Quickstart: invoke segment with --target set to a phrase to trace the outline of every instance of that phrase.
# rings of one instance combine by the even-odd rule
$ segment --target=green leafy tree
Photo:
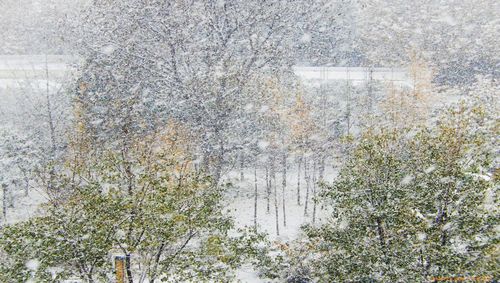
[[[416,129],[372,129],[363,134],[349,160],[340,171],[339,176],[333,184],[325,186],[323,194],[332,207],[333,214],[329,222],[318,228],[306,227],[311,254],[305,262],[309,262],[311,276],[321,282],[425,282],[435,276],[473,276],[490,275],[498,278],[495,255],[499,248],[498,221],[498,181],[490,177],[495,154],[499,149],[494,137],[498,135],[498,127],[494,121],[494,105],[485,106],[481,101],[463,103],[447,111],[434,127],[423,127]]]
[[[238,238],[230,238],[227,233],[232,227],[231,219],[223,215],[222,202],[223,186],[216,186],[211,179],[198,174],[191,167],[192,162],[179,153],[179,149],[167,142],[173,139],[161,138],[155,139],[163,142],[147,139],[134,145],[128,152],[105,151],[98,154],[90,149],[77,165],[55,176],[49,202],[44,205],[42,215],[20,223],[3,227],[0,237],[0,282],[23,282],[31,279],[37,282],[46,282],[73,277],[80,278],[86,282],[97,282],[110,281],[113,275],[112,254],[126,255],[126,271],[128,282],[140,281],[195,282],[210,280],[230,281],[232,268],[238,266],[246,255],[256,253],[258,240],[263,237],[249,232]]]

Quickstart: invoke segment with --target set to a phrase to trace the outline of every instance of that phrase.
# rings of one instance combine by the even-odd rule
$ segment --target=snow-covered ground
[[[301,226],[308,223],[312,223],[313,206],[312,195],[312,187],[310,193],[308,215],[304,216],[304,204],[306,193],[306,182],[304,179],[304,174],[301,170],[301,185],[300,189],[301,197],[301,205],[297,205],[297,179],[298,175],[297,164],[292,163],[287,170],[287,185],[285,190],[286,216],[286,226],[283,225],[283,212],[282,177],[280,173],[276,175],[278,202],[279,228],[279,236],[276,232],[276,218],[274,203],[274,191],[271,192],[270,205],[270,210],[268,214],[267,209],[265,170],[257,170],[257,184],[258,188],[257,211],[257,222],[259,231],[267,233],[270,241],[274,243],[285,243],[297,239],[301,234]],[[253,169],[244,170],[244,180],[240,181],[240,172],[232,172],[228,174],[226,181],[229,181],[235,185],[233,191],[229,191],[226,198],[229,213],[233,216],[237,228],[254,225],[254,192],[255,186]],[[249,265],[245,265],[237,271],[237,280],[247,283],[269,282],[258,277],[257,272]],[[316,223],[322,223],[328,216],[328,210],[319,204],[317,206]],[[336,171],[334,167],[330,165],[325,167],[325,173],[324,182],[331,182],[336,175]],[[319,191],[318,187],[315,188]]]
[[[276,221],[274,201],[274,188],[271,192],[270,199],[270,209],[268,214],[267,209],[267,204],[265,180],[265,170],[257,170],[257,183],[258,189],[257,212],[257,218],[258,230],[267,233],[272,241],[285,242],[296,239],[300,234],[300,228],[303,224],[312,223],[313,210],[312,189],[310,186],[308,211],[308,215],[305,215],[304,204],[306,196],[306,182],[302,171],[300,188],[301,200],[301,205],[297,205],[297,166],[294,162],[287,171],[287,185],[285,191],[285,198],[286,226],[284,226],[283,219],[283,199],[282,178],[281,174],[276,174],[278,203],[279,235],[277,235],[276,228]],[[226,180],[234,184],[234,190],[228,191],[227,196],[229,214],[233,216],[237,227],[254,226],[254,174],[253,169],[244,171],[244,180],[240,181],[239,172],[231,172]],[[331,182],[336,174],[332,166],[328,166],[325,170],[325,182]],[[319,203],[317,206],[316,223],[320,223],[325,219],[326,213]],[[319,188],[316,184],[316,191],[319,192]]]
[[[301,205],[297,205],[297,171],[296,164],[292,164],[287,173],[287,186],[285,191],[286,217],[287,226],[283,226],[283,214],[282,179],[279,173],[276,177],[277,185],[279,225],[280,235],[278,236],[276,232],[275,210],[274,203],[274,191],[271,192],[270,199],[270,210],[268,214],[267,209],[267,205],[265,181],[265,172],[257,169],[258,190],[257,213],[257,218],[258,230],[268,233],[272,241],[285,242],[296,239],[300,234],[300,226],[304,224],[312,222],[313,207],[312,192],[312,187],[310,187],[308,216],[304,212],[304,204],[306,196],[306,182],[301,173],[301,184],[300,188],[301,196]],[[254,175],[253,169],[244,171],[245,180],[239,180],[239,172],[230,172],[224,181],[234,184],[226,193],[227,211],[234,219],[236,228],[241,228],[254,225]],[[7,222],[12,223],[24,220],[35,215],[40,204],[47,200],[45,194],[40,191],[35,189],[31,189],[28,196],[24,196],[24,192],[17,192],[15,207],[8,208],[8,217]],[[325,209],[318,204],[316,218],[317,223],[321,223],[326,216]],[[331,166],[325,169],[325,182],[331,182],[336,174],[334,170]],[[316,186],[317,192],[320,188]]]
[[[43,192],[36,190],[32,189],[27,196],[24,196],[24,192],[18,192],[16,196],[16,200],[13,207],[9,207],[7,210],[7,219],[6,223],[14,223],[26,220],[38,214],[39,208],[41,204],[47,201],[47,197]]]

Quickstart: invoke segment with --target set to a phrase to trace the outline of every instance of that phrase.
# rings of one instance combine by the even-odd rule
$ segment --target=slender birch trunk
[[[50,132],[51,150],[51,158],[55,158],[54,157],[56,150],[56,142],[55,129],[52,112],[52,108],[50,95],[49,78],[48,62],[47,55],[45,55],[45,59],[46,85],[46,106],[48,123]]]
[[[258,194],[257,175],[257,165],[255,165],[254,168],[254,226],[256,230],[257,228],[257,217],[258,199]]]
[[[21,169],[23,175],[24,185],[24,195],[27,197],[29,194],[29,179],[28,175],[27,170],[23,169]]]
[[[308,171],[308,160],[306,159],[304,159],[304,176],[306,183],[306,192],[305,201],[304,212],[304,216],[308,216],[308,205],[309,199],[310,181],[310,174]]]
[[[3,184],[2,185],[2,192],[3,196],[2,201],[2,212],[4,224],[7,220],[7,185]]]
[[[240,181],[244,181],[244,166],[245,158],[243,153],[241,153],[240,156]]]
[[[301,173],[301,169],[302,157],[299,157],[298,164],[297,182],[297,205],[301,205],[300,185]]]
[[[266,200],[267,204],[266,211],[268,215],[270,212],[270,196],[271,190],[270,186],[269,169],[268,165],[266,164],[265,170],[266,172]]]
[[[7,190],[8,194],[8,207],[10,208],[14,208],[14,201],[15,203],[14,196],[14,188],[17,188],[18,183],[16,182],[18,181],[13,181],[12,183],[11,181],[11,185],[10,189]]]
[[[282,165],[282,199],[283,219],[283,224],[285,228],[287,224],[286,221],[286,196],[285,191],[286,193],[286,189],[287,165],[287,157],[286,153],[283,154]]]
[[[50,96],[49,77],[48,62],[47,55],[45,55],[45,61],[46,83],[46,101],[47,121],[49,128],[51,146],[50,153],[50,165],[49,178],[48,189],[52,194],[53,184],[55,176],[54,164],[56,152],[56,140],[54,120],[53,121],[52,105]]]
[[[326,156],[324,155],[322,155],[321,158],[319,170],[319,185],[322,185],[324,181],[325,163]],[[323,206],[321,206],[320,209],[321,211],[323,208]]]
[[[277,191],[276,176],[276,170],[275,165],[274,158],[272,159],[271,170],[271,178],[272,186],[274,190],[274,201],[276,229],[276,233],[279,237],[279,218],[278,199]]]
[[[317,183],[316,174],[317,161],[315,158],[313,161],[312,181],[312,185],[313,201],[313,208],[312,223],[314,224],[316,221],[316,210],[317,206],[316,191],[316,185],[317,187],[316,181]]]

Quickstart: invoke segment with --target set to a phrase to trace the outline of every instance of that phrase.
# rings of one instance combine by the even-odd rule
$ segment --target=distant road
[[[349,81],[356,85],[370,80],[388,82],[392,82],[398,85],[411,85],[411,80],[407,72],[404,68],[384,68],[348,67],[312,67],[294,66],[294,73],[308,83],[319,84],[331,81]]]
[[[57,78],[66,75],[71,69],[71,65],[77,62],[77,58],[70,56],[48,55],[0,55],[0,79],[46,79],[48,70],[49,77],[55,77]]]
[[[78,61],[78,58],[73,56],[45,55],[0,55],[0,87],[15,87],[21,81],[31,80],[32,81],[46,81],[48,76],[48,81],[57,81],[69,75]],[[294,71],[305,83],[312,84],[319,84],[330,81],[350,81],[354,84],[358,84],[370,80],[390,82],[400,85],[411,85],[411,81],[406,70],[402,68],[378,68],[348,67],[316,67],[294,66]]]

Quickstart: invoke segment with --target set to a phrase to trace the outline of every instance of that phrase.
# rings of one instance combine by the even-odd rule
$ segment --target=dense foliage
[[[193,281],[215,279],[225,281],[231,269],[238,265],[248,252],[254,252],[261,236],[245,233],[240,238],[228,238],[228,232],[232,227],[232,220],[222,214],[222,198],[223,186],[215,186],[211,179],[193,171],[189,161],[177,159],[174,151],[164,143],[160,145],[147,141],[157,147],[147,146],[143,143],[138,144],[128,153],[107,151],[93,157],[88,155],[80,163],[73,160],[70,168],[54,177],[51,198],[44,206],[41,216],[34,217],[25,222],[3,227],[0,238],[0,281],[5,282],[23,282],[31,279],[37,282],[57,280],[75,276],[89,282],[100,282],[109,280],[113,274],[111,255],[129,255],[132,260],[126,271],[129,278],[137,278],[141,282],[147,277],[151,283],[156,279]]]
[[[432,277],[460,275],[465,276],[498,275],[496,268],[499,243],[498,180],[492,178],[491,174],[498,134],[498,125],[494,117],[495,102],[486,109],[482,103],[462,104],[446,112],[434,127],[423,127],[415,129],[372,129],[363,134],[348,161],[333,184],[325,186],[324,195],[333,208],[333,213],[328,223],[318,228],[305,227],[311,247],[309,259],[312,277],[322,282],[401,282],[406,281],[423,282]]]

